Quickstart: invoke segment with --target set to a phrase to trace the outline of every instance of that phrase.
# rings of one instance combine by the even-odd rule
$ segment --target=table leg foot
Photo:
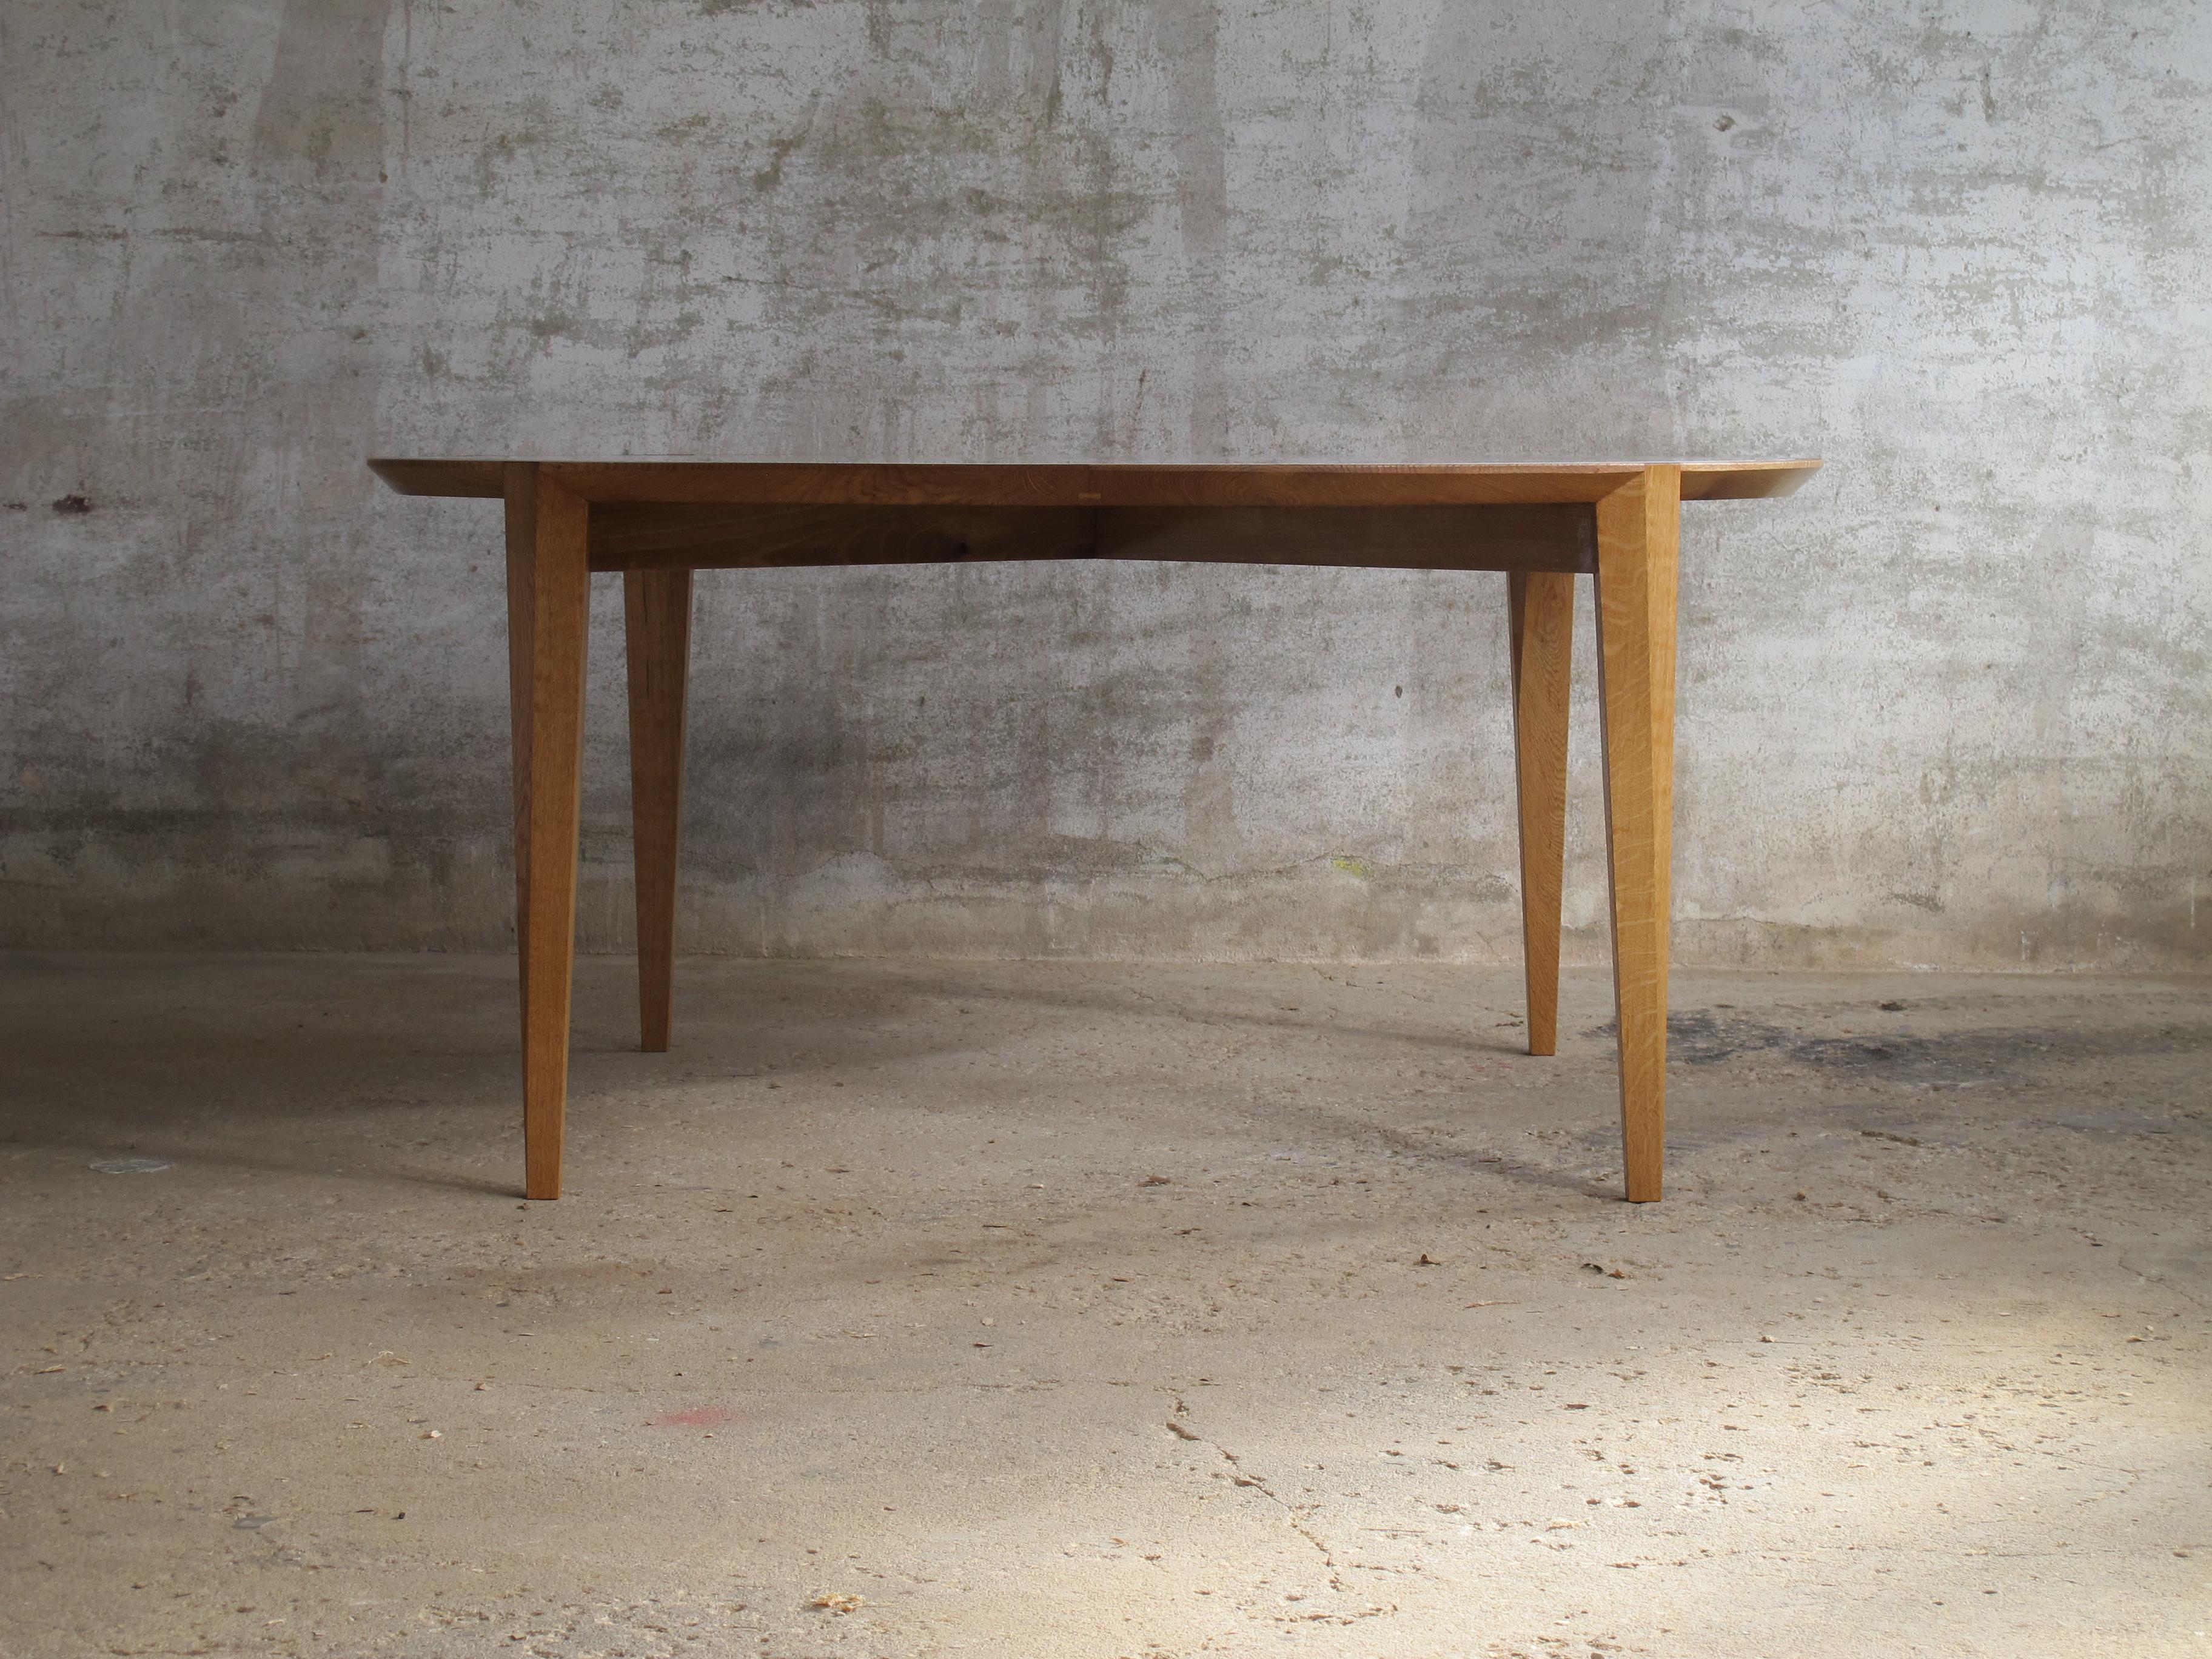
[[[567,1079],[580,821],[584,673],[588,616],[587,505],[527,464],[509,464],[505,469],[511,693],[514,739],[517,926],[524,1059],[526,1194],[533,1200],[559,1197]]]
[[[1656,1201],[1662,1189],[1679,523],[1680,475],[1677,466],[1653,466],[1596,504],[1597,602],[1607,817],[1626,1197],[1632,1201]]]

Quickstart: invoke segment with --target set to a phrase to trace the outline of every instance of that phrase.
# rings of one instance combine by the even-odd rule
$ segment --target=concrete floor
[[[2205,1188],[2212,987],[2200,981],[1680,975],[1668,1200],[1620,1204],[1604,977],[1575,976],[1558,1060],[1518,1055],[1516,976],[1463,969],[690,963],[673,1054],[634,1054],[625,963],[583,965],[566,1200],[520,1204],[511,968],[501,960],[324,957],[9,958],[0,977],[1,1652],[15,1659],[106,1654],[1314,1656],[2202,1655],[2212,1652]]]

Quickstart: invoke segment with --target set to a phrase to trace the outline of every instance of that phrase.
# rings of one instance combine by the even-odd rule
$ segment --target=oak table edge
[[[1822,465],[1817,458],[1778,460],[1426,464],[886,463],[549,459],[532,461],[572,493],[592,501],[812,505],[1066,507],[1367,507],[1594,502],[1654,465],[1680,466],[1683,500],[1764,499],[1792,493]],[[495,499],[504,495],[506,459],[386,456],[369,459],[368,468],[398,494]]]

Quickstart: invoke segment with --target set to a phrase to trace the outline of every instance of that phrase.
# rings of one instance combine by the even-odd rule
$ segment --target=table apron
[[[1594,572],[1595,565],[1595,508],[1589,503],[1364,507],[1072,507],[807,506],[601,502],[590,507],[589,554],[592,570],[890,565],[1097,559],[1441,570]]]

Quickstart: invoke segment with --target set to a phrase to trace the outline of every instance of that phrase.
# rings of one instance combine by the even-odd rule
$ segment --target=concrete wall
[[[0,938],[15,944],[488,947],[508,937],[503,605],[495,506],[396,499],[361,467],[372,452],[851,459],[1508,459],[1824,453],[1830,471],[1791,501],[1692,507],[1685,547],[1677,941],[1685,961],[2203,968],[2212,896],[2207,443],[2212,434],[2212,9],[2182,0],[2088,3],[1121,3],[1117,0],[613,0],[437,6],[422,0],[6,0],[0,40]],[[1517,947],[1501,578],[1241,569],[1042,568],[704,576],[697,635],[685,939],[714,951],[1505,957]],[[626,939],[626,782],[612,583],[596,610],[585,939]],[[1593,720],[1577,728],[1570,951],[1603,951]]]

